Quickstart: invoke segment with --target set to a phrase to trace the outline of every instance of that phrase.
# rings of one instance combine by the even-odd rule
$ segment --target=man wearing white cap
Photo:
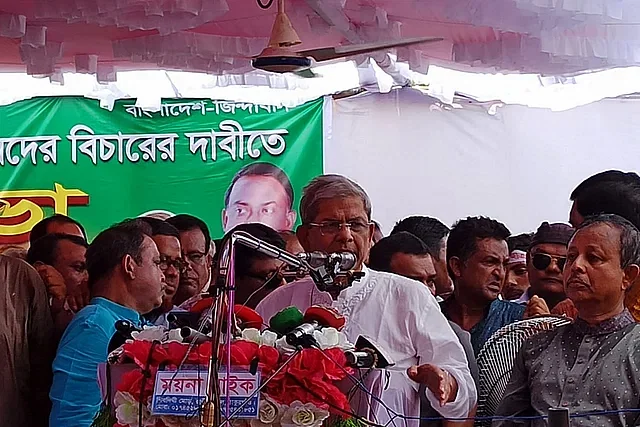
[[[532,234],[523,234],[515,236],[509,237],[507,241],[510,253],[508,263],[507,272],[504,285],[501,294],[503,299],[518,302],[524,302],[528,301],[527,292],[530,286],[527,269],[527,252],[532,240]]]

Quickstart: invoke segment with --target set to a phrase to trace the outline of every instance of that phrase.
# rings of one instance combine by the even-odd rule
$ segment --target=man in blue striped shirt
[[[102,399],[97,379],[99,364],[106,362],[109,342],[115,333],[115,321],[127,320],[138,326],[142,324],[142,315],[161,305],[164,292],[164,276],[160,268],[160,256],[156,245],[152,239],[150,225],[138,220],[129,220],[108,229],[99,234],[88,248],[86,255],[89,283],[92,297],[91,302],[76,315],[66,330],[58,349],[53,365],[54,378],[50,396],[52,403],[50,427],[89,427],[100,408]]]
[[[454,282],[454,295],[441,304],[444,315],[449,319],[471,334],[471,343],[477,357],[485,342],[499,329],[522,318],[525,310],[524,306],[499,299],[505,277],[509,254],[507,240],[511,233],[504,225],[492,219],[483,217],[472,217],[459,221],[453,228],[447,240],[447,259],[449,272]]]

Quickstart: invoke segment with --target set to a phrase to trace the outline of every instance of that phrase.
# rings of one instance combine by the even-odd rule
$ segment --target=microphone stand
[[[219,272],[215,285],[212,290],[214,301],[211,313],[212,317],[212,330],[211,337],[212,351],[208,366],[208,375],[206,387],[207,394],[201,417],[201,424],[205,427],[213,427],[225,425],[230,426],[230,416],[226,416],[224,423],[222,422],[221,399],[221,392],[219,383],[220,355],[220,345],[223,334],[223,327],[226,319],[225,337],[225,347],[227,363],[225,367],[227,378],[231,376],[231,342],[236,322],[233,308],[235,296],[235,245],[239,243],[275,258],[299,270],[306,270],[310,269],[307,263],[293,255],[274,246],[258,239],[245,232],[237,231],[228,238],[223,247],[220,258]],[[225,381],[225,395],[229,397],[229,381]],[[230,399],[226,399],[226,414],[230,414]]]
[[[214,301],[211,312],[212,319],[211,334],[211,357],[209,361],[206,389],[207,396],[201,415],[201,425],[205,427],[213,427],[221,425],[221,392],[219,382],[219,374],[221,354],[220,347],[225,317],[227,321],[226,335],[227,365],[227,378],[230,378],[230,344],[232,336],[232,322],[235,322],[233,311],[233,300],[235,295],[234,248],[233,234],[221,250],[219,273],[212,290],[212,296]],[[225,394],[229,396],[229,381],[225,385]],[[227,399],[227,415],[229,412],[230,399]],[[228,424],[228,417],[225,417],[225,424]]]
[[[235,247],[238,243],[281,261],[300,272],[311,273],[312,277],[317,284],[319,280],[326,283],[326,276],[340,275],[338,271],[324,272],[322,279],[316,273],[319,269],[314,268],[306,261],[288,252],[266,242],[260,240],[243,231],[235,231],[225,242],[220,256],[219,273],[211,292],[214,301],[211,312],[212,318],[212,330],[211,337],[212,351],[208,366],[208,374],[206,388],[206,399],[201,414],[201,425],[205,427],[227,426],[231,427],[230,416],[226,416],[222,423],[221,398],[221,392],[219,383],[220,355],[220,345],[223,334],[224,321],[226,320],[225,339],[227,361],[226,368],[227,379],[231,374],[231,342],[236,324],[234,312],[235,286]],[[298,349],[276,372],[280,372],[287,363],[302,350]],[[226,399],[226,414],[230,414],[230,399]],[[225,395],[229,397],[229,381],[225,382]],[[272,376],[257,389],[258,392],[271,380]],[[231,416],[235,416],[246,403],[237,409]]]

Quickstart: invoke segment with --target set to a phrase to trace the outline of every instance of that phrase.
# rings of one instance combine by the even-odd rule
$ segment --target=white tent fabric
[[[162,98],[175,97],[211,98],[292,107],[322,96],[360,87],[370,92],[388,93],[392,88],[407,85],[416,85],[425,93],[447,104],[468,105],[469,100],[455,99],[455,93],[461,93],[479,102],[519,104],[561,111],[610,97],[640,92],[640,67],[627,67],[585,74],[573,77],[544,77],[533,74],[513,74],[509,75],[472,73],[431,66],[426,75],[411,71],[407,64],[396,62],[388,55],[389,62],[381,60],[371,60],[357,66],[352,62],[336,63],[316,68],[322,77],[307,79],[290,74],[280,75],[255,71],[244,75],[223,75],[219,76],[187,72],[169,72],[157,70],[118,72],[116,83],[100,84],[93,75],[68,73],[60,76],[65,84],[61,85],[20,73],[0,74],[0,106],[35,96],[79,95],[99,99],[104,107],[110,109],[117,98],[137,98],[137,105],[145,110],[159,111]]]
[[[334,101],[332,137],[325,145],[325,172],[344,174],[358,181],[368,192],[373,202],[374,216],[388,233],[397,220],[412,214],[436,216],[449,225],[460,218],[472,215],[486,215],[501,220],[515,233],[532,231],[543,221],[567,221],[570,207],[569,195],[573,188],[586,177],[605,169],[640,170],[640,100],[606,100],[562,112],[511,105],[500,108],[492,116],[481,106],[446,110],[439,107],[437,101],[410,89],[393,91],[391,95],[372,94]]]

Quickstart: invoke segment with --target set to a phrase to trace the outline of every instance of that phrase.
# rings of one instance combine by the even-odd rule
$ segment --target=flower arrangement
[[[333,327],[314,332],[314,337],[322,350],[315,348],[305,348],[288,360],[296,352],[280,334],[267,330],[262,332],[253,328],[246,328],[230,345],[230,367],[248,370],[257,365],[263,380],[271,376],[286,362],[288,363],[263,388],[258,409],[259,418],[248,420],[233,420],[234,427],[319,427],[323,425],[342,423],[350,417],[351,409],[347,396],[335,385],[347,377],[351,370],[347,365],[344,350],[350,347],[344,335]],[[115,387],[115,396],[113,402],[115,420],[103,411],[95,420],[93,427],[137,427],[141,424],[145,427],[200,427],[200,417],[182,417],[155,415],[151,413],[152,400],[157,370],[174,370],[183,365],[199,365],[205,370],[211,355],[211,342],[206,342],[195,346],[181,342],[177,335],[156,326],[131,335],[134,339],[128,341],[109,358],[111,363],[132,363],[132,369],[125,373]],[[227,365],[227,352],[221,348],[219,353],[222,359],[222,365]]]

